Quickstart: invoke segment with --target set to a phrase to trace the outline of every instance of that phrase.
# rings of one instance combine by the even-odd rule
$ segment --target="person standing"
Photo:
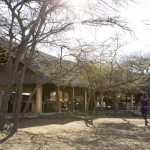
[[[144,93],[142,97],[141,95],[140,102],[141,106],[141,110],[140,110],[143,117],[145,121],[145,126],[148,126],[147,113],[148,115],[149,106],[148,99],[145,93]]]

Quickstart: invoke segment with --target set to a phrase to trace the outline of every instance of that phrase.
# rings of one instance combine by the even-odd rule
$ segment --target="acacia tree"
[[[113,47],[112,43],[115,43],[115,41],[113,38],[113,42],[103,42],[106,44],[98,45],[97,47],[89,46],[89,48],[86,44],[85,49],[83,46],[81,49],[82,52],[77,60],[79,64],[79,67],[81,71],[81,75],[79,76],[80,80],[84,83],[85,86],[88,90],[88,102],[86,107],[85,114],[88,116],[89,105],[94,98],[95,92],[100,92],[100,98],[101,100],[104,93],[105,92],[109,90],[114,86],[115,82],[114,83],[115,78],[114,74],[116,69],[115,63],[116,65],[116,60],[117,52],[116,52],[119,48],[118,44]],[[110,49],[111,47],[111,51]],[[94,54],[95,52],[95,56]]]
[[[88,1],[86,6],[87,6],[85,10],[82,10],[81,15],[76,19],[84,26],[92,26],[95,28],[109,26],[114,27],[118,27],[131,33],[132,33],[132,30],[127,26],[127,22],[121,19],[117,13],[116,5],[123,5],[121,4],[127,1],[115,1],[113,0],[109,2],[107,1],[102,1],[96,0],[94,1]],[[99,87],[95,85],[100,82],[99,80],[104,81],[104,78],[101,76],[99,79],[100,74],[97,74],[94,72],[98,72],[97,61],[98,57],[94,59],[94,57],[91,62],[88,57],[90,54],[92,58],[92,56],[93,50],[96,44],[92,42],[93,46],[82,39],[81,38],[81,42],[78,47],[72,48],[70,49],[71,53],[71,55],[76,58],[75,59],[78,65],[79,70],[83,71],[84,76],[80,75],[85,79],[87,79],[87,81],[85,84],[88,89],[92,89],[89,93],[90,97],[92,96],[94,92],[93,91]],[[113,60],[109,60],[110,64],[107,63],[107,69],[105,70],[105,65],[101,63],[101,71],[106,71],[106,74],[102,74],[101,75],[105,75],[110,79],[107,82],[110,87],[110,83],[114,84],[112,77],[115,71],[114,69],[116,52],[112,52],[114,53],[109,55],[113,56],[115,57],[111,58]],[[102,51],[105,56],[105,51],[110,45],[108,46],[106,43],[105,47],[106,49]],[[95,47],[99,49],[102,48],[102,44],[104,47],[104,44],[99,43],[100,47]],[[107,9],[109,13],[105,13],[106,11]],[[117,45],[117,49],[119,49],[119,45]],[[96,82],[96,79],[98,79],[99,82]],[[107,74],[107,73],[109,72],[109,78]],[[88,107],[87,105],[87,110],[85,111],[88,111]],[[100,83],[103,84],[101,83],[107,84],[103,82]],[[90,83],[86,83],[90,81]],[[108,59],[109,57],[105,58]],[[89,103],[86,104],[89,105]]]
[[[88,90],[88,101],[85,112],[86,118],[87,119],[90,104],[91,102],[96,104],[94,100],[94,96],[95,92],[99,92],[100,94],[100,100],[101,100],[104,93],[108,92],[115,96],[114,97],[114,102],[116,110],[118,109],[119,103],[119,97],[117,97],[117,95],[122,93],[122,92],[135,90],[138,82],[139,82],[139,76],[133,69],[129,63],[129,62],[120,61],[117,59],[117,55],[121,45],[122,45],[117,37],[110,42],[103,42],[105,43],[96,47],[87,45],[82,46],[80,53],[80,57],[79,55],[77,61],[79,65],[79,70],[81,70],[81,73],[79,77],[81,81],[82,82],[83,82],[85,86]],[[95,106],[93,109],[93,114],[95,110]]]
[[[133,55],[129,57],[125,60],[125,63],[129,65],[127,66],[130,66],[131,71],[138,77],[138,80],[134,83],[137,90],[138,91],[142,92],[147,91],[147,94],[149,94],[150,88],[149,82],[150,78],[150,62],[149,55],[145,55],[137,54],[138,55]]]
[[[16,87],[15,90],[15,99],[13,105],[13,111],[14,129],[17,130],[18,118],[20,113],[22,97],[23,82],[25,73],[27,68],[31,63],[34,57],[36,49],[38,43],[48,38],[52,40],[56,36],[60,33],[68,30],[72,24],[71,19],[71,14],[69,18],[68,17],[67,8],[64,2],[51,0],[34,1],[15,0],[17,1],[7,0],[1,0],[0,5],[3,6],[0,13],[0,29],[1,37],[3,34],[7,40],[8,38],[8,43],[9,43],[7,55],[8,59],[8,68],[9,72],[8,79],[5,91],[5,98],[2,103],[2,111],[0,127],[3,128],[5,124],[8,105],[12,91],[12,87],[15,83]],[[23,66],[20,70],[20,61],[23,61]],[[15,57],[11,56],[14,55]]]
[[[69,29],[72,24],[72,20],[71,13],[67,13],[66,6],[65,8],[65,3],[59,0],[47,0],[37,1],[31,0],[27,1],[21,0],[1,0],[0,3],[2,7],[0,14],[0,25],[1,29],[0,34],[6,36],[9,42],[8,51],[8,59],[9,77],[6,88],[5,93],[5,99],[3,102],[1,121],[0,127],[3,128],[5,124],[5,119],[7,111],[8,103],[11,95],[12,87],[14,83],[16,84],[15,99],[13,104],[14,128],[16,129],[17,127],[21,104],[22,98],[22,93],[24,76],[28,65],[30,64],[34,56],[34,53],[36,49],[37,44],[43,41],[51,39],[53,43],[55,37],[60,33]],[[111,16],[112,11],[116,10],[114,9],[115,5],[121,3],[118,1],[112,1],[111,5],[107,2],[98,0],[93,3],[89,4],[88,10],[84,13],[87,19],[83,18],[80,18],[80,21],[83,25],[110,26],[116,25],[126,30],[130,31],[125,22],[119,19],[119,17]],[[103,5],[110,10],[110,14],[102,15],[104,12]],[[21,59],[24,63],[22,68],[20,70],[20,63]],[[15,59],[12,55],[12,51],[15,55]],[[111,6],[113,4],[113,7]]]

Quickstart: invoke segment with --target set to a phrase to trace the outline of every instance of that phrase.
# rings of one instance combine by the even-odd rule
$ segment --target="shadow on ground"
[[[45,114],[47,115],[43,114],[42,116],[38,117],[29,117],[31,116],[21,119],[19,124],[19,128],[23,128],[32,127],[40,126],[53,124],[62,125],[79,120],[83,120],[84,121],[83,119],[77,117],[78,116],[83,116],[83,113],[79,113],[81,112],[77,113],[76,112],[76,118],[75,116],[71,116],[71,115],[67,113],[57,114],[59,113],[53,114]],[[102,118],[124,118],[124,117],[129,119],[130,118],[139,119],[139,118],[141,119],[142,118],[138,116],[134,116],[132,113],[128,112],[117,112],[117,113],[114,111],[99,111],[94,114],[93,119]]]
[[[65,118],[67,119],[62,118],[64,119],[59,118],[58,120],[58,118],[54,119],[44,118],[38,118],[34,119],[22,119],[19,124],[19,128],[24,128],[35,127],[39,126],[37,127],[47,125],[53,125],[57,124],[58,125],[62,125],[75,121],[76,121],[78,120],[73,118],[71,119],[72,118],[69,119]]]
[[[146,127],[139,127],[131,122],[121,119],[116,124],[116,120],[109,122],[109,118],[107,118],[107,122],[105,122],[104,118],[103,120],[99,119],[94,126],[90,128],[86,128],[81,126],[81,121],[76,124],[76,120],[74,125],[68,130],[65,125],[65,123],[69,121],[65,119],[59,120],[61,119],[43,119],[39,119],[37,123],[36,122],[37,119],[31,121],[35,123],[34,125],[38,125],[40,121],[41,128],[42,130],[42,124],[56,124],[54,123],[64,124],[64,130],[56,132],[50,132],[37,134],[20,130],[10,139],[5,143],[2,145],[2,149],[9,149],[10,145],[12,150],[13,149],[19,149],[19,148],[23,150],[38,149],[47,150],[51,149],[54,150],[90,150],[146,150],[150,149],[150,129]],[[23,120],[22,125],[26,121],[27,124],[30,125],[30,120]],[[77,129],[73,131],[75,124]]]
[[[85,135],[86,136],[79,136],[75,139],[72,142],[72,146],[76,144],[79,149],[85,148],[90,149],[102,150],[100,149],[109,150],[121,150],[119,149],[126,150],[146,150],[150,149],[150,128],[147,127],[143,128],[139,128],[136,126],[132,124],[128,123],[104,123],[102,124],[97,126],[94,130],[94,131],[89,133],[89,136],[86,132]]]

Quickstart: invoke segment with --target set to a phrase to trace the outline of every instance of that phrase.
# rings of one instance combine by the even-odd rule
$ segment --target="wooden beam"
[[[60,95],[60,89],[59,85],[57,86],[56,87],[56,98],[58,110],[59,113],[61,113],[61,108]]]
[[[87,89],[85,89],[85,93],[83,94],[85,94],[84,99],[85,97],[85,112],[87,112],[88,107],[87,109],[88,105],[87,93]]]
[[[38,88],[36,92],[36,112],[41,113],[42,113],[42,86],[38,87]]]

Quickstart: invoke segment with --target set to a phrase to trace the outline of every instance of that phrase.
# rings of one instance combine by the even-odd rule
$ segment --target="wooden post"
[[[73,86],[72,91],[72,109],[74,112],[75,108],[74,104],[75,96],[75,90]]]
[[[87,107],[88,102],[87,97],[87,90],[85,88],[85,97],[84,95],[85,99],[85,112],[87,112],[88,106]]]
[[[62,100],[64,103],[65,97],[65,88],[63,86],[62,91]]]
[[[2,89],[2,86],[0,84],[0,111],[1,113],[1,109],[2,101],[4,93]]]
[[[134,96],[135,95],[131,94],[131,110],[133,110],[133,104]]]
[[[94,92],[94,103],[96,103],[96,92]]]
[[[0,113],[1,111],[1,107],[2,99],[1,90],[0,92]]]
[[[101,94],[101,105],[102,111],[104,108],[104,96],[105,95]]]
[[[42,86],[41,86],[39,87],[38,88],[36,94],[36,112],[41,113],[42,113]]]
[[[56,98],[58,110],[59,113],[61,113],[61,108],[60,95],[60,88],[61,87],[57,86],[56,93]]]

